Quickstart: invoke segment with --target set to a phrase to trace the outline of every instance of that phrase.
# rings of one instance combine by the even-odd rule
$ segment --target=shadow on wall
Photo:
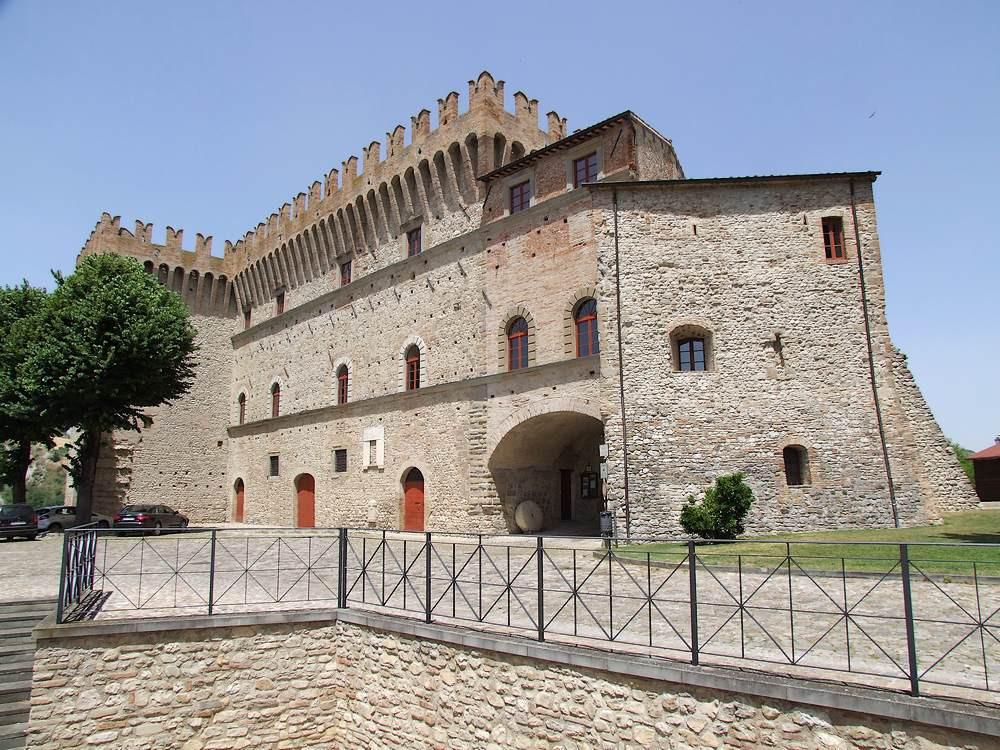
[[[508,530],[515,533],[522,531],[515,522],[515,512],[521,503],[532,502],[541,510],[543,530],[551,530],[562,524],[572,524],[576,533],[598,533],[602,494],[597,476],[599,469],[599,447],[604,437],[603,423],[594,417],[572,411],[560,411],[533,417],[515,426],[501,439],[490,458],[488,465],[498,492]]]

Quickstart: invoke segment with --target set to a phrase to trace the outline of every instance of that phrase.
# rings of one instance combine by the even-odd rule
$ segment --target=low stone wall
[[[492,635],[350,611],[328,611],[169,620],[41,626],[34,673],[29,748],[180,748],[187,750],[234,748],[610,748],[755,748],[765,746],[804,748],[999,748],[1000,716],[993,710],[717,669],[703,668]]]

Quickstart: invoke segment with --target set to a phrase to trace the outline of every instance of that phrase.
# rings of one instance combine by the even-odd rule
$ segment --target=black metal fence
[[[146,617],[320,607],[360,608],[444,623],[701,662],[774,670],[795,676],[838,678],[910,692],[979,697],[1000,692],[1000,545],[749,542],[702,544],[687,540],[634,540],[630,546],[608,548],[599,540],[338,529],[193,529],[155,536],[117,536],[114,531],[86,528],[66,532],[58,617],[60,622],[85,618]]]

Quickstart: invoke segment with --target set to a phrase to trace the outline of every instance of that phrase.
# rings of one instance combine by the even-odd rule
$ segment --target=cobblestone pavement
[[[58,593],[59,583],[60,556],[62,541],[61,534],[47,534],[33,541],[19,540],[0,541],[0,603],[23,600],[55,597]]]
[[[424,618],[427,614],[427,567],[431,569],[430,604],[432,620],[538,638],[540,598],[546,638],[686,660],[692,658],[691,576],[683,553],[658,565],[604,554],[598,540],[544,539],[541,556],[534,537],[468,538],[435,534],[429,559],[424,535],[352,531],[346,549],[348,606]],[[790,674],[907,689],[909,669],[903,587],[897,563],[887,561],[883,572],[854,575],[811,569],[807,559],[793,563],[723,564],[707,556],[696,565],[698,652],[702,663],[727,664]],[[216,613],[337,606],[339,549],[337,531],[243,529],[218,530],[214,543],[214,577],[210,577],[214,540],[206,533],[98,539],[95,589],[101,592],[90,616],[104,618],[207,613],[209,597]],[[988,577],[924,577],[915,572],[911,586],[917,660],[923,692],[993,701],[1000,700],[1000,579]],[[538,595],[540,557],[544,596]]]

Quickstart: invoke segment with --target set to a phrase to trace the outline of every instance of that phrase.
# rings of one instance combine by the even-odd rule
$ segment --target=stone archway
[[[524,502],[534,502],[542,510],[544,531],[562,531],[569,534],[599,534],[599,513],[603,508],[601,486],[598,477],[600,461],[599,448],[604,438],[604,427],[596,405],[580,399],[554,399],[518,411],[498,425],[488,440],[488,467],[494,482],[508,528],[513,531],[518,530],[513,518],[517,507]]]

